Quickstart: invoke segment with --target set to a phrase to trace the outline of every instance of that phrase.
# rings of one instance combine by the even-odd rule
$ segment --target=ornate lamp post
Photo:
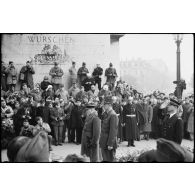
[[[177,58],[177,66],[176,81],[172,82],[175,84],[177,84],[175,91],[175,94],[177,98],[181,99],[182,97],[183,88],[184,89],[186,89],[186,85],[184,80],[181,79],[180,61],[180,45],[183,39],[183,35],[181,34],[175,34],[174,37],[175,42],[177,46],[176,56]]]

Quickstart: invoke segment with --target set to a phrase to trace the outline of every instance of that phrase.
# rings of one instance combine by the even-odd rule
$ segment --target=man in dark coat
[[[116,69],[112,67],[114,66],[113,65],[111,62],[109,65],[109,69],[108,67],[105,71],[105,76],[107,77],[107,81],[106,81],[109,85],[110,86],[110,90],[112,91],[114,87],[117,75]]]
[[[101,77],[100,77],[103,73],[103,69],[101,68],[99,64],[97,64],[97,66],[94,70],[92,74],[95,80],[95,85],[98,84],[98,89],[101,90]]]
[[[87,91],[91,90],[91,86],[94,85],[95,85],[95,81],[93,77],[91,77],[91,76],[88,72],[87,76],[83,81],[83,85],[86,92],[89,92]]]
[[[69,136],[68,138],[69,142],[73,142],[74,144],[75,140],[75,131],[76,133],[76,144],[81,144],[82,131],[84,123],[83,125],[83,122],[82,115],[84,107],[83,109],[83,105],[82,107],[81,102],[83,100],[78,99],[74,104],[74,105],[71,111],[70,120],[70,129],[69,129],[70,131]]]
[[[87,109],[86,114],[86,118],[84,126],[82,135],[81,150],[81,155],[85,155],[89,157],[90,158],[90,162],[99,162],[100,160],[99,153],[100,155],[99,146],[99,142],[101,130],[101,120],[99,119],[97,111],[95,109],[96,104],[92,102],[86,105]]]
[[[166,139],[169,140],[173,141],[179,144],[181,144],[183,136],[183,122],[181,118],[178,118],[177,113],[178,106],[181,105],[175,100],[171,99],[169,105],[168,103],[167,110],[168,114],[165,118],[163,122],[163,125],[161,137]]]
[[[41,88],[44,92],[46,90],[49,85],[51,85],[50,80],[49,82],[49,77],[48,76],[44,76],[44,79],[41,83]]]
[[[7,91],[6,81],[7,79],[6,71],[6,67],[3,61],[1,61],[1,86],[3,91]]]
[[[124,140],[122,128],[122,107],[119,102],[116,101],[118,101],[116,96],[113,96],[112,98],[113,102],[112,106],[114,111],[115,111],[117,115],[119,120],[118,129],[118,136],[117,136],[119,140],[119,143],[123,141]]]
[[[113,162],[115,161],[115,157],[117,145],[117,141],[118,125],[118,117],[114,110],[112,108],[112,96],[107,96],[104,101],[103,109],[105,110],[105,111],[102,122],[100,140],[100,146],[103,159],[103,161],[108,162]]]
[[[133,103],[133,97],[129,97],[128,100],[128,104],[125,105],[123,109],[123,124],[125,127],[126,140],[128,141],[128,147],[131,146],[135,147],[134,142],[134,141],[136,138],[136,132],[137,128],[138,118],[136,107]]]
[[[34,88],[33,75],[34,74],[35,74],[34,68],[31,66],[29,61],[27,61],[26,64],[26,66],[23,66],[20,72],[20,81],[23,83],[27,83],[27,86],[32,90]]]
[[[152,130],[153,138],[156,139],[159,137],[160,133],[160,127],[159,120],[160,120],[158,116],[159,108],[160,108],[160,104],[158,101],[156,105],[154,105],[153,110],[152,126]]]
[[[184,138],[188,139],[189,137],[189,135],[187,131],[187,126],[189,115],[189,114],[188,110],[194,106],[190,103],[190,102],[188,97],[185,98],[185,103],[182,105],[183,109],[182,120],[183,118],[184,128]]]
[[[80,67],[77,73],[78,77],[79,81],[78,79],[80,86],[83,85],[83,81],[84,81],[86,77],[87,79],[87,73],[89,73],[88,69],[86,68],[86,64],[85,62],[82,63],[82,67]]]

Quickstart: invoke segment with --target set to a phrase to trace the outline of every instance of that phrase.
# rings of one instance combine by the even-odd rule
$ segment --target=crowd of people
[[[111,62],[105,71],[106,83],[102,84],[103,68],[98,64],[91,74],[83,61],[82,67],[77,70],[75,62],[72,62],[72,66],[69,70],[71,86],[67,91],[62,83],[63,71],[56,62],[49,72],[50,77],[44,76],[43,81],[34,85],[33,78],[33,74],[37,75],[31,64],[28,60],[18,74],[13,62],[9,62],[7,67],[3,61],[1,66],[1,149],[12,148],[10,157],[10,149],[8,156],[11,162],[19,162],[25,160],[21,150],[27,152],[28,146],[32,145],[32,141],[40,142],[47,141],[43,148],[49,152],[52,150],[52,145],[61,146],[65,144],[66,140],[70,143],[74,143],[81,146],[81,155],[89,157],[91,162],[114,162],[116,150],[121,142],[127,141],[127,147],[136,147],[135,141],[163,138],[180,145],[183,138],[193,140],[194,136],[194,94],[179,100],[173,93],[166,94],[157,90],[150,94],[144,94],[139,92],[130,85],[124,81],[117,79],[117,72]],[[16,90],[16,85],[19,81],[21,88],[20,90]],[[47,155],[43,155],[43,160],[47,159]],[[27,159],[29,163],[34,160]],[[13,153],[13,143],[15,148]]]

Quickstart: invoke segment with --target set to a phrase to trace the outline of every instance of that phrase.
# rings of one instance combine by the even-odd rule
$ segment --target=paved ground
[[[127,147],[127,142],[122,142],[117,150],[116,156],[118,157],[123,156],[128,153],[131,153],[135,151],[138,151],[146,149],[155,149],[156,147],[156,141],[151,139],[152,140],[146,141],[147,140],[135,141],[135,143],[136,147]],[[53,147],[53,151],[51,151],[50,156],[51,159],[54,160],[61,161],[69,154],[80,154],[80,150],[81,146],[79,145],[74,144],[70,143],[66,143],[62,146],[51,146]],[[181,145],[185,147],[188,147],[192,149],[194,148],[194,142],[192,141],[187,140],[183,140]],[[1,153],[2,161],[7,161],[7,159],[6,150],[2,150]]]

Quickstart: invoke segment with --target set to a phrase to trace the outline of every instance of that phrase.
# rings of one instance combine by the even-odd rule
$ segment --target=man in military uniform
[[[95,80],[95,85],[98,84],[98,89],[101,90],[101,77],[100,77],[103,73],[103,69],[101,68],[99,64],[97,64],[97,66],[94,70],[92,74]]]
[[[99,148],[99,142],[101,130],[101,120],[99,119],[97,111],[95,109],[96,104],[93,102],[89,103],[86,106],[88,110],[86,112],[86,118],[84,126],[82,135],[81,148],[81,155],[85,155],[89,157],[90,158],[90,162],[99,162],[100,160],[100,158],[99,153],[100,155]]]
[[[109,65],[109,69],[108,67],[105,71],[105,76],[107,77],[107,81],[106,81],[109,85],[110,86],[110,90],[113,90],[115,83],[117,75],[116,69],[112,67],[114,66],[113,65],[111,62]]]
[[[88,69],[86,68],[86,64],[84,61],[82,64],[82,67],[79,68],[77,75],[78,75],[78,80],[81,87],[83,84],[83,80],[84,82],[85,78],[87,78],[87,73],[89,73]]]
[[[59,89],[60,84],[62,84],[62,77],[64,73],[62,69],[59,67],[57,62],[55,62],[54,65],[53,69],[52,67],[49,74],[51,77],[51,82],[53,86],[55,92],[58,88]]]
[[[138,116],[137,112],[136,107],[133,103],[133,97],[129,97],[128,99],[128,103],[124,106],[123,111],[123,126],[125,126],[125,131],[126,139],[128,142],[128,147],[131,146],[135,147],[134,142],[134,141],[136,138],[136,133],[138,121]]]
[[[100,146],[103,159],[103,161],[108,162],[113,162],[115,161],[115,157],[117,145],[117,141],[118,125],[118,117],[114,110],[112,108],[112,96],[107,96],[104,101],[103,109],[105,110],[104,115],[102,121],[101,131],[100,140]]]
[[[178,108],[180,104],[176,100],[170,99],[170,101],[167,107],[167,111],[168,113],[163,122],[163,125],[161,137],[166,139],[169,140],[173,141],[179,144],[181,144],[183,136],[183,122],[181,118],[178,118],[177,111]]]

